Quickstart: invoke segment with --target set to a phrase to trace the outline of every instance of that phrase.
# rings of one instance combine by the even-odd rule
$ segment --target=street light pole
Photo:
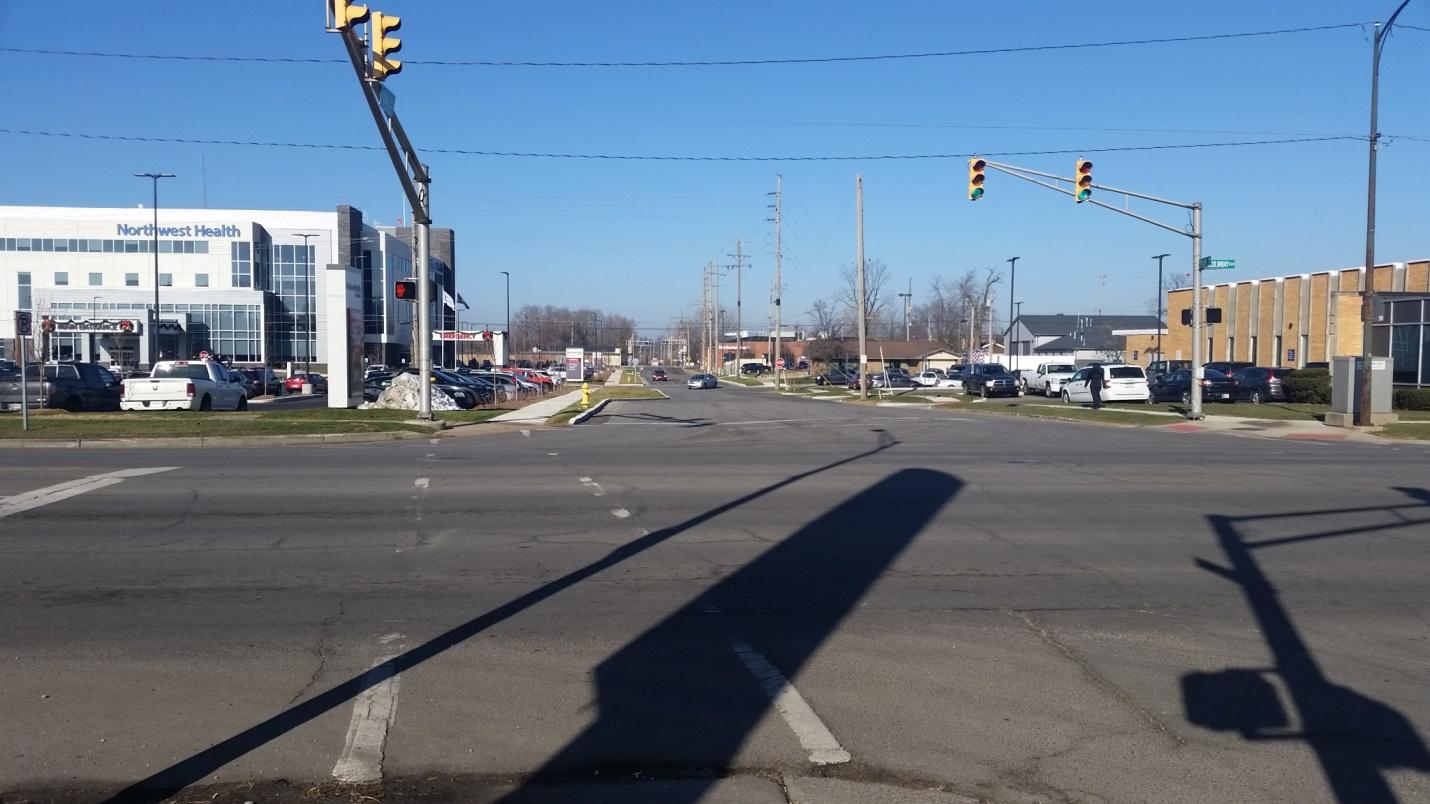
[[[1013,365],[1011,359],[1013,322],[1014,318],[1014,305],[1016,281],[1016,263],[1021,257],[1008,258],[1010,266],[1010,289],[1008,334],[1005,345],[1005,358],[1009,358],[1009,368],[1015,370],[1019,367]]]
[[[1157,337],[1157,359],[1163,362],[1163,369],[1169,368],[1162,350],[1162,331],[1165,327],[1163,320],[1163,310],[1162,306],[1164,290],[1163,267],[1163,260],[1171,254],[1165,253],[1154,256],[1158,264],[1158,277],[1156,301],[1158,326]]]
[[[304,273],[304,328],[308,335],[304,343],[305,357],[305,373],[311,373],[311,360],[314,349],[312,334],[312,327],[308,326],[308,316],[310,312],[316,309],[316,299],[310,299],[309,274],[316,262],[309,258],[309,238],[321,236],[316,233],[297,233],[292,236],[303,239]],[[295,313],[294,345],[295,351],[297,343],[297,316]]]
[[[499,272],[505,277],[506,285],[506,329],[503,340],[506,352],[511,353],[511,326],[510,303],[510,272],[506,271]]]
[[[152,249],[154,260],[154,299],[152,315],[150,322],[150,366],[157,362],[159,355],[159,259],[158,236],[158,209],[157,186],[159,180],[163,178],[173,178],[175,174],[149,172],[132,174],[136,177],[145,177],[150,178],[152,183],[153,233]]]
[[[1384,25],[1376,24],[1373,35],[1369,143],[1367,209],[1364,283],[1361,291],[1363,336],[1359,397],[1355,418],[1356,426],[1370,426],[1372,422],[1371,400],[1372,364],[1372,344],[1374,331],[1373,288],[1373,277],[1375,254],[1375,234],[1378,134],[1378,82],[1380,59],[1385,39],[1398,16],[1410,1],[1403,0]]]

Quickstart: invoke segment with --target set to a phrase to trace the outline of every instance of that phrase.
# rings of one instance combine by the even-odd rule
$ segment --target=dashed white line
[[[414,484],[414,488],[422,490],[427,490],[430,485],[430,478],[424,477],[415,479]]]
[[[630,518],[631,514],[627,509],[619,508],[611,511],[610,513],[618,519]]]
[[[387,735],[395,717],[400,678],[387,664],[394,656],[385,656],[364,677],[365,689],[355,700],[353,712],[342,753],[332,772],[333,777],[342,782],[359,783],[378,781],[382,778],[382,763]],[[386,646],[402,640],[402,634],[387,634],[378,640]]]
[[[180,467],[159,467],[125,469],[90,476],[57,484],[32,491],[0,499],[0,518],[56,502],[88,492],[120,483],[126,479],[170,471]]]
[[[735,652],[756,678],[804,749],[809,752],[809,761],[817,765],[843,764],[851,761],[851,756],[838,742],[823,722],[788,680],[768,659],[745,640],[737,638],[731,641]]]

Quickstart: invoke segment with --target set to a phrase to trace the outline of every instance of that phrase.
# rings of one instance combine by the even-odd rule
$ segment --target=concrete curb
[[[567,423],[573,425],[582,423],[596,414],[606,407],[613,400],[609,398],[600,401],[586,410],[572,417]]]
[[[54,449],[75,448],[184,448],[262,446],[311,446],[315,444],[336,444],[369,443],[427,438],[439,432],[435,429],[432,434],[407,431],[363,433],[345,433],[249,436],[218,436],[69,440],[10,439],[0,440],[0,449],[50,448]]]

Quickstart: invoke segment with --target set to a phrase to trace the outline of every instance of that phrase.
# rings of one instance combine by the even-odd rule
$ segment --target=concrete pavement
[[[32,452],[8,454],[0,495],[65,496],[0,518],[0,709],[13,740],[0,755],[0,790],[41,800],[154,800],[194,784],[183,800],[283,800],[290,793],[346,801],[357,789],[387,800],[493,801],[634,800],[636,783],[660,801],[1371,801],[1430,797],[1426,774],[1430,512],[1422,449],[1396,445],[1247,442],[984,414],[830,405],[724,388],[690,392],[673,376],[669,401],[616,403],[582,427],[311,450]],[[368,787],[345,787],[333,777],[338,768],[376,773]],[[109,472],[175,466],[101,486]]]

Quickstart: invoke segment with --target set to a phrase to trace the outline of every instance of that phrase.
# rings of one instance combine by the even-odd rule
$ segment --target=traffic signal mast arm
[[[1192,219],[1191,232],[1130,211],[1087,197],[1083,201],[1190,238],[1192,247],[1192,332],[1191,353],[1193,375],[1197,382],[1192,383],[1190,419],[1203,420],[1201,387],[1200,382],[1204,375],[1203,364],[1208,357],[1203,355],[1203,314],[1201,268],[1202,232],[1202,206],[1200,202],[1181,202],[1132,191],[1094,184],[1088,187],[1190,210]],[[1066,182],[1077,188],[1077,179],[1038,171],[1013,165],[983,160],[985,167],[1073,197],[1077,200],[1077,189],[1069,190],[1036,177]]]
[[[404,166],[402,153],[406,154],[407,162],[415,167],[413,172],[417,177],[417,182],[425,183],[429,180],[407,138],[402,135],[403,145],[401,149],[395,140],[393,130],[402,130],[394,112],[390,118],[384,114],[376,90],[366,78],[366,60],[363,45],[351,28],[338,31],[347,50],[356,73],[362,93],[372,114],[378,130],[412,210],[415,223],[430,223],[430,215],[412,177]]]

